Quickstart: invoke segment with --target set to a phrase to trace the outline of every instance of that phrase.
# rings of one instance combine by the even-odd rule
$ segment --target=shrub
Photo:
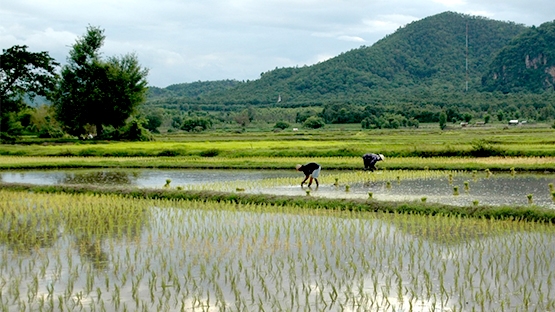
[[[325,126],[325,122],[324,121],[321,117],[312,116],[308,118],[307,118],[303,125],[305,128],[316,129],[321,128]]]
[[[217,149],[209,149],[200,152],[199,155],[203,157],[214,157],[219,155],[220,151]]]
[[[199,117],[191,117],[184,120],[182,126],[181,124],[181,129],[189,132],[193,131],[196,132],[200,132],[211,128],[212,126],[212,122],[209,118]]]
[[[282,130],[286,129],[290,127],[290,124],[286,122],[282,121],[280,121],[278,122],[274,125],[275,130],[276,129],[282,129]]]

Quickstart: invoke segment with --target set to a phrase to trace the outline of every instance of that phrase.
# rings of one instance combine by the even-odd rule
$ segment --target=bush
[[[200,156],[205,157],[214,157],[219,155],[220,151],[217,149],[207,149],[209,150],[201,151],[199,154]]]
[[[212,126],[212,122],[209,118],[197,117],[191,117],[184,120],[182,126],[181,124],[181,129],[189,132],[193,131],[196,132],[200,132],[211,128]]]
[[[290,124],[286,122],[282,121],[277,122],[274,126],[274,129],[282,129],[282,130],[286,129],[290,127]]]
[[[321,117],[312,116],[308,118],[307,118],[303,125],[305,128],[316,129],[321,128],[325,126],[325,122],[324,121]]]
[[[471,155],[475,157],[484,157],[497,156],[502,154],[498,149],[494,147],[492,143],[487,141],[488,140],[481,139],[480,140],[476,140],[472,142],[472,146]]]

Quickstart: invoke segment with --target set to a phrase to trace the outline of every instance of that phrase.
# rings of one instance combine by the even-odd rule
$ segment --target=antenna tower
[[[467,93],[468,91],[468,20],[466,23],[466,85],[465,89]]]

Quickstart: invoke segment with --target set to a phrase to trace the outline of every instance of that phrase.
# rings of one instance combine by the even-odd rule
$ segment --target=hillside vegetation
[[[546,23],[538,27],[533,27],[528,29],[513,40],[498,53],[483,80],[485,90],[490,91],[500,91],[505,93],[524,92],[534,92],[553,91],[555,84],[555,21]]]
[[[555,118],[554,68],[555,44],[553,23],[546,23],[536,28],[518,24],[451,12],[445,12],[408,24],[370,46],[364,46],[341,54],[329,60],[311,66],[278,68],[264,72],[258,80],[243,82],[235,81],[201,82],[174,85],[164,89],[153,88],[146,106],[150,109],[163,108],[174,116],[178,114],[199,115],[199,110],[224,123],[231,123],[237,119],[234,114],[248,115],[249,121],[274,122],[282,120],[303,123],[309,116],[316,115],[326,123],[361,123],[363,128],[380,128],[417,127],[419,122],[438,122],[441,112],[445,113],[449,122],[477,120],[503,122],[509,119],[525,119],[529,121],[547,121]]]

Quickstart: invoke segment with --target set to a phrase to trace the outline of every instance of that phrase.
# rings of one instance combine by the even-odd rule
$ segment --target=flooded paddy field
[[[60,170],[6,171],[0,172],[0,180],[6,182],[41,184],[75,184],[156,188],[167,187],[183,189],[196,189],[232,192],[241,192],[283,195],[305,195],[335,198],[373,198],[378,200],[399,201],[425,201],[464,206],[475,205],[515,205],[520,206],[532,204],[555,209],[554,193],[555,173],[522,173],[518,172],[506,173],[442,171],[382,171],[374,172],[352,171],[323,171],[320,180],[320,187],[299,187],[304,175],[294,171],[272,170],[189,170],[129,169],[87,169],[85,170]]]
[[[127,199],[112,195],[34,194],[0,190],[0,311],[364,311],[555,311],[555,227],[550,224],[426,216],[320,210],[228,203]]]

